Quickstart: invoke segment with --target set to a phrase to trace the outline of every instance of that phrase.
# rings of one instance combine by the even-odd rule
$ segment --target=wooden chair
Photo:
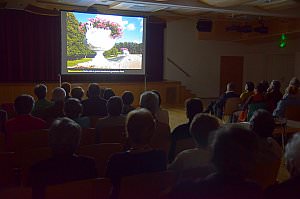
[[[98,144],[85,146],[81,146],[79,149],[79,154],[89,156],[95,158],[97,170],[98,172],[98,176],[101,177],[105,176],[105,174],[107,163],[111,155],[115,153],[120,152],[123,150],[123,145],[119,143],[104,143],[102,144]]]
[[[78,181],[70,182],[62,184],[56,185],[48,186],[45,193],[45,199],[99,199],[108,199],[109,197],[110,192],[111,188],[111,184],[109,179],[101,178],[97,178],[99,179],[93,179]]]
[[[3,199],[32,199],[32,193],[31,188],[25,188],[20,187],[16,188],[12,188],[1,190],[0,191],[0,198]]]
[[[95,129],[93,128],[88,128],[86,129],[82,129],[80,144],[81,145],[90,145],[95,144],[96,135],[95,134]]]
[[[18,177],[15,170],[16,164],[16,157],[14,152],[0,152],[0,190],[4,188],[13,187],[18,185]]]
[[[154,199],[159,198],[160,195],[164,195],[166,192],[170,191],[172,186],[176,184],[177,178],[177,173],[169,171],[165,171],[163,172],[159,172],[143,174],[125,177],[122,178],[120,188],[120,192],[119,199]]]
[[[230,98],[226,100],[223,112],[223,120],[225,121],[229,121],[230,118],[234,112],[239,110],[239,105],[241,102],[240,98],[234,97],[236,98]]]
[[[284,115],[287,120],[300,121],[300,105],[290,105],[288,106],[287,106],[284,112]]]
[[[125,137],[125,127],[123,126],[114,126],[110,127],[102,128],[97,132],[96,133],[96,143],[125,143],[126,138]]]
[[[188,139],[184,139],[176,141],[176,145],[175,156],[181,152],[187,149],[191,149],[195,147],[195,143],[193,139],[194,138],[186,138]]]

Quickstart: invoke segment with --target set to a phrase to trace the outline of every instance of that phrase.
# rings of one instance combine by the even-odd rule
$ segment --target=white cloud
[[[140,40],[135,40],[132,42],[140,44],[141,43],[143,42]]]
[[[124,18],[121,16],[104,15],[99,14],[97,15],[96,16],[96,17],[100,17],[99,18],[107,20],[112,22],[119,23],[117,24],[121,25],[122,28],[125,28],[128,23],[128,21],[122,19]]]
[[[143,27],[141,27],[140,30],[140,32],[143,32]]]
[[[134,24],[132,22],[130,25],[129,23],[126,27],[127,30],[130,31],[134,31],[136,28]]]

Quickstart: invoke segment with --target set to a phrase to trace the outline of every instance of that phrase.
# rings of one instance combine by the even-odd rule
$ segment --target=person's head
[[[225,91],[234,91],[235,89],[235,84],[233,82],[229,82],[227,85],[226,89],[228,89]]]
[[[61,89],[62,87],[65,91],[67,96],[70,94],[71,88],[71,84],[67,82],[63,82],[61,85]]]
[[[141,108],[145,108],[147,109],[154,115],[156,114],[159,108],[159,101],[158,97],[154,92],[150,91],[145,91],[145,92],[141,94],[140,99],[140,106]]]
[[[160,91],[154,90],[151,91],[154,92],[156,94],[157,94],[159,101],[159,107],[161,104],[161,96],[159,92]]]
[[[298,92],[298,88],[294,86],[289,85],[286,89],[285,92],[285,94],[292,95],[296,95]]]
[[[256,134],[251,131],[245,128],[241,127],[237,125],[231,125],[223,127],[216,131],[214,139],[212,146],[212,162],[215,166],[218,172],[226,174],[234,174],[242,176],[246,176],[254,169],[258,146]]]
[[[100,89],[99,85],[95,83],[91,83],[88,88],[87,95],[88,98],[99,97],[100,93]]]
[[[250,126],[251,130],[257,134],[259,136],[265,138],[272,137],[272,134],[275,128],[275,123],[273,117],[271,113],[265,110],[261,109],[260,109],[256,111],[255,111],[253,115],[250,120]]]
[[[82,87],[76,87],[71,90],[71,94],[72,98],[77,98],[75,99],[81,100],[84,95],[84,89],[83,91]]]
[[[61,102],[65,100],[66,94],[65,90],[59,87],[57,87],[53,90],[52,95],[52,100],[55,102]]]
[[[115,96],[115,95],[114,91],[110,88],[107,88],[104,90],[103,97],[105,100],[109,100],[110,97]]]
[[[294,77],[290,80],[289,85],[292,86],[293,86],[297,88],[297,90],[300,86],[300,82],[298,78],[296,77]]]
[[[247,83],[246,81],[245,87],[245,91],[246,89],[249,93],[250,92],[254,91],[254,87],[255,87],[253,82],[249,81]]]
[[[122,95],[122,98],[124,105],[130,105],[132,104],[134,100],[134,96],[132,92],[130,91],[124,91]]]
[[[204,112],[203,111],[203,105],[202,101],[198,98],[190,98],[188,99],[187,99],[185,103],[186,111],[186,115],[190,122],[193,118],[196,114]]]
[[[267,80],[262,80],[260,83],[262,84],[263,92],[267,92],[268,87],[269,89],[269,84]]]
[[[126,123],[126,129],[129,140],[133,146],[137,146],[148,145],[150,142],[154,132],[155,128],[155,122],[153,117],[151,113],[147,109],[141,108],[132,111],[128,113]]]
[[[300,174],[300,134],[298,133],[296,134],[295,134],[286,146],[285,151],[285,153],[286,165],[289,172],[292,177],[299,176]]]
[[[34,89],[34,93],[37,97],[39,99],[44,99],[46,97],[47,91],[47,86],[43,84],[39,84],[37,85],[36,85]]]
[[[122,98],[118,96],[113,96],[109,98],[107,102],[107,111],[110,116],[118,116],[120,115],[122,111],[123,103]]]
[[[68,98],[65,102],[64,107],[64,111],[66,116],[72,119],[74,119],[80,117],[80,114],[81,116],[83,110],[82,105],[78,99],[74,98]]]
[[[255,87],[255,93],[258,93],[256,94],[261,93],[259,94],[264,93],[265,90],[263,89],[265,89],[263,84],[262,83],[258,83]]]
[[[30,114],[33,108],[34,104],[34,100],[32,96],[23,94],[17,97],[14,102],[14,108],[16,113],[19,114],[26,114],[24,115]]]
[[[220,127],[220,123],[219,119],[214,116],[208,114],[202,113],[198,113],[200,114],[195,115],[190,126],[190,133],[191,135],[198,147],[203,148],[207,148],[209,145],[210,139],[212,136],[214,131],[218,129]]]
[[[53,154],[54,155],[63,156],[67,156],[71,155],[75,152],[78,147],[80,143],[81,129],[80,125],[78,124],[74,121],[68,118],[64,117],[65,118],[60,118],[55,120],[52,124],[49,131],[49,145],[52,150]]]
[[[271,89],[275,91],[280,91],[281,85],[280,81],[276,80],[272,80],[272,81],[270,85]]]

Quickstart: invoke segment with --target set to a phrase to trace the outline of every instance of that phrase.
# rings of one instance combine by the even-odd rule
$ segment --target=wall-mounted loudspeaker
[[[211,32],[212,30],[213,22],[211,20],[207,20],[202,19],[198,20],[197,25],[196,27],[199,32]]]

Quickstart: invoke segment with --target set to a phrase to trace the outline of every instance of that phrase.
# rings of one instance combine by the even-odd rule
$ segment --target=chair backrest
[[[287,106],[285,110],[284,115],[286,119],[296,121],[300,121],[300,105],[291,105]]]
[[[99,119],[103,117],[97,116],[89,116],[90,122],[92,128],[95,128]]]
[[[169,153],[171,142],[171,137],[170,126],[166,124],[159,122],[157,122],[156,125],[156,129],[150,143],[153,148],[156,149],[163,150],[167,156],[168,152]]]
[[[236,97],[232,98],[228,98],[225,103],[223,114],[224,115],[233,115],[231,114],[239,109],[239,105],[241,102],[240,98]]]
[[[108,199],[111,188],[111,184],[109,179],[101,178],[97,178],[99,179],[93,179],[85,180],[70,182],[62,184],[49,186],[46,189],[45,195],[45,199],[67,199],[71,198],[76,199]]]
[[[45,147],[43,148],[38,148],[27,150],[26,150],[22,153],[21,164],[21,182],[23,186],[28,186],[29,184],[29,172],[31,167],[35,164],[42,160],[44,160],[50,158],[52,154],[51,150],[49,147]]]
[[[15,159],[16,157],[14,152],[0,152],[0,190],[7,187],[12,187],[17,184],[16,179],[17,177],[14,171],[14,169],[16,166]]]
[[[113,126],[111,127],[107,127],[99,129],[99,132],[96,132],[96,143],[124,143],[126,139],[125,138],[125,127],[123,126]]]
[[[93,128],[88,128],[86,129],[82,129],[80,144],[81,145],[90,145],[95,144],[96,135],[95,134],[95,129]]]
[[[8,189],[0,190],[0,198],[3,199],[32,199],[32,192],[31,188],[25,188],[20,187],[16,188],[12,188]]]
[[[95,158],[97,170],[98,172],[98,176],[101,177],[105,176],[106,166],[107,168],[107,163],[112,154],[119,152],[121,152],[123,149],[123,145],[119,143],[104,143],[102,144],[97,144],[93,145],[81,146],[79,149],[79,154],[82,155],[89,156]]]
[[[8,119],[12,118],[16,116],[16,113],[14,109],[14,103],[3,103],[2,105],[1,103],[1,108],[7,112]]]
[[[120,188],[120,192],[119,199],[142,199],[140,198],[146,199],[150,199],[159,198],[159,196],[164,194],[166,192],[170,191],[171,187],[176,184],[177,178],[177,172],[165,171],[163,172],[159,172],[143,174],[125,177],[122,178]]]
[[[195,143],[193,139],[194,138],[186,138],[188,139],[183,139],[176,141],[176,145],[175,156],[181,152],[187,149],[191,149],[195,147]]]

